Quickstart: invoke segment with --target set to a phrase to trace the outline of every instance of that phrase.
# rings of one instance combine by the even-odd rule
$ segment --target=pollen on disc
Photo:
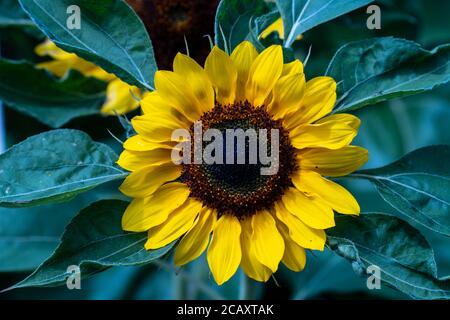
[[[247,153],[245,157],[247,161],[243,164],[231,163],[215,164],[183,164],[182,181],[190,187],[191,195],[210,207],[218,210],[219,214],[232,214],[240,218],[251,215],[262,209],[270,209],[276,201],[280,199],[285,190],[292,185],[291,176],[297,167],[294,150],[290,142],[288,134],[279,121],[274,120],[262,107],[255,108],[248,102],[241,102],[231,105],[221,105],[217,103],[213,109],[203,115],[200,119],[203,130],[211,129],[218,129],[223,133],[224,145],[226,145],[226,129],[240,129],[244,130],[251,129],[259,130],[266,129],[268,133],[273,129],[277,129],[279,133],[279,142],[278,169],[276,173],[271,175],[262,175],[260,170],[263,166],[259,158],[257,163],[249,164],[249,146],[246,141],[245,149]],[[191,146],[192,158],[194,157],[194,146]],[[194,135],[194,128],[191,126],[191,134]],[[269,134],[268,142],[272,141]],[[268,143],[268,149],[272,148]]]

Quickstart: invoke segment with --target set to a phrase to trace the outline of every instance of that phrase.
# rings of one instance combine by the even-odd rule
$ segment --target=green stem
[[[245,274],[242,270],[239,270],[240,274],[239,275],[239,292],[238,299],[241,300],[249,300],[250,298],[250,281],[251,281]]]
[[[222,300],[226,300],[221,294],[217,292],[207,285],[198,279],[194,279],[192,275],[187,272],[183,270],[179,270],[177,275],[175,272],[175,268],[171,265],[161,260],[154,260],[153,264],[158,266],[167,271],[173,274],[173,277],[177,277],[183,279],[183,283],[189,282],[193,282],[201,292],[203,292],[209,299]],[[178,290],[179,287],[175,285],[176,281],[182,281],[173,278],[175,296],[180,296],[184,294]]]
[[[172,274],[173,287],[174,297],[175,300],[181,300],[185,299],[184,280],[182,276],[181,275],[174,272]]]

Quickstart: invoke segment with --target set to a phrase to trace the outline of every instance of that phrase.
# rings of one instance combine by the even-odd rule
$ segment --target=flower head
[[[279,38],[283,40],[285,38],[283,21],[281,17],[280,17],[271,24],[265,29],[263,31],[260,35],[260,38],[264,39],[268,37],[273,33],[277,33]],[[300,35],[296,37],[296,40],[301,40],[304,36]]]
[[[35,48],[36,54],[40,56],[47,56],[53,59],[52,61],[40,63],[37,66],[38,68],[45,69],[59,77],[65,76],[69,70],[75,70],[88,77],[92,77],[109,83],[106,90],[106,100],[101,109],[101,113],[106,115],[125,114],[139,108],[139,102],[134,98],[141,97],[141,91],[137,87],[129,85],[118,78],[114,75],[107,72],[94,64],[83,59],[74,54],[66,52],[58,47],[51,40],[47,40]]]
[[[217,0],[127,0],[142,19],[152,40],[154,50],[157,63],[160,69],[165,69],[170,67],[172,62],[173,56],[178,52],[185,49],[185,37],[189,44],[190,56],[197,61],[204,61],[209,51],[209,43],[204,36],[213,33],[214,19],[218,2]]]
[[[158,71],[155,76],[155,91],[141,101],[143,115],[133,118],[132,124],[137,134],[126,141],[118,164],[131,172],[121,187],[121,191],[134,199],[124,213],[122,224],[124,230],[137,232],[148,231],[147,249],[158,249],[180,238],[175,251],[175,264],[183,265],[198,257],[208,248],[207,259],[214,278],[219,285],[226,282],[240,266],[249,277],[259,281],[266,281],[278,268],[280,261],[294,271],[302,271],[306,262],[305,249],[323,250],[326,239],[325,229],[335,226],[334,213],[358,215],[360,210],[357,201],[346,189],[325,177],[337,177],[349,174],[367,161],[367,150],[349,144],[357,133],[360,123],[359,119],[349,114],[330,115],[336,100],[336,83],[331,77],[317,77],[306,82],[302,63],[297,60],[284,64],[281,46],[271,46],[260,53],[248,42],[243,42],[229,55],[215,46],[202,67],[187,55],[177,54],[173,63],[173,71]],[[204,128],[213,128],[224,134],[227,129],[254,129],[258,132],[271,132],[267,148],[274,152],[277,148],[278,171],[270,175],[261,175],[262,159],[253,164],[173,163],[173,155],[179,146],[178,141],[172,141],[172,133],[181,127],[195,134],[195,123],[200,120]],[[273,132],[278,132],[278,140],[271,140]],[[188,140],[187,145],[194,145],[196,141]]]

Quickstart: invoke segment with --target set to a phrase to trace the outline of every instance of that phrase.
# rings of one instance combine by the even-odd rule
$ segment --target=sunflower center
[[[169,16],[171,16],[173,21],[176,22],[185,21],[188,16],[188,12],[181,4],[177,4],[175,5],[169,9]]]
[[[142,19],[151,37],[159,69],[168,70],[172,68],[172,59],[178,52],[186,50],[185,39],[187,39],[189,46],[190,56],[200,63],[203,63],[210,51],[209,42],[204,40],[204,35],[213,33],[214,19],[218,2],[217,0],[125,0],[132,6]]]
[[[189,2],[177,0],[167,0],[163,1],[156,1],[155,6],[160,20],[165,20],[160,23],[161,26],[166,25],[174,31],[176,32],[187,31],[190,22],[192,17],[192,6]]]
[[[191,189],[191,195],[210,207],[218,210],[219,214],[229,213],[241,218],[253,214],[262,209],[269,209],[282,195],[291,184],[290,176],[296,168],[294,149],[291,145],[288,134],[279,121],[275,121],[263,108],[254,108],[248,101],[225,106],[218,104],[210,111],[204,114],[200,119],[203,130],[214,129],[219,130],[222,136],[223,145],[228,147],[214,152],[222,152],[220,159],[233,159],[238,160],[232,164],[228,162],[207,164],[203,162],[199,164],[184,164],[182,179]],[[258,148],[252,148],[253,136],[246,133],[240,146],[235,135],[229,135],[229,131],[245,133],[253,132],[257,133],[259,143]],[[262,169],[267,168],[267,162],[263,159],[265,155],[271,155],[277,162],[277,170],[270,174],[262,174]],[[276,136],[278,140],[276,149],[272,144]],[[263,133],[266,143],[261,146],[261,137]],[[190,134],[195,134],[193,126]],[[203,142],[203,149],[208,143]],[[266,149],[261,154],[261,147]],[[232,150],[227,146],[232,146]],[[279,154],[274,154],[277,150]]]
[[[173,23],[178,31],[180,31],[186,28],[187,28],[188,24],[189,24],[190,14],[189,9],[184,6],[183,3],[178,3],[173,6],[169,8],[168,16],[172,19]]]

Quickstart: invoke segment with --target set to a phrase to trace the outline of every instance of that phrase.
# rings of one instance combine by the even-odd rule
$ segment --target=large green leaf
[[[0,208],[0,272],[15,272],[32,270],[46,259],[53,251],[56,247],[65,225],[70,219],[70,215],[63,208],[59,208],[61,211],[50,219],[46,218],[46,214],[51,210],[56,210],[56,208],[50,208],[46,206],[23,209],[12,209]]]
[[[215,41],[218,46],[223,49],[226,49],[230,52],[241,42],[245,40],[251,41],[258,46],[257,39],[258,35],[252,35],[253,27],[255,27],[256,19],[268,14],[270,14],[270,6],[263,0],[222,0],[219,5],[217,10],[215,22]],[[267,24],[267,20],[265,23],[261,22],[257,24]]]
[[[121,218],[129,202],[117,200],[106,200],[97,202],[83,210],[71,221],[63,235],[60,244],[52,256],[39,267],[28,277],[11,288],[50,286],[64,285],[69,274],[67,266],[76,265],[80,267],[81,277],[85,278],[113,266],[121,266],[144,265],[166,254],[172,247],[173,243],[161,249],[150,251],[145,250],[144,245],[147,239],[147,233],[128,233],[123,231],[121,227]]]
[[[0,28],[7,27],[30,27],[34,28],[35,24],[31,21],[27,15],[21,8],[18,0],[0,0]]]
[[[277,5],[283,19],[285,34],[285,47],[290,47],[298,36],[318,25],[331,20],[370,3],[374,0],[276,0]]]
[[[0,208],[0,272],[9,272],[32,271],[35,269],[53,253],[58,244],[65,227],[75,215],[79,213],[83,208],[92,203],[103,199],[113,199],[121,196],[118,189],[119,181],[115,181],[98,187],[94,190],[82,194],[70,202],[23,208]],[[47,213],[55,212],[59,213],[52,216],[50,220]]]
[[[421,1],[417,1],[416,8],[417,15],[419,18],[420,24],[420,28],[418,31],[418,42],[427,44],[446,43],[450,42],[450,35],[448,31],[448,12],[450,12],[450,2],[446,1],[427,1],[423,0]],[[406,4],[410,5],[407,1]]]
[[[423,49],[418,44],[411,41],[389,37],[376,38],[349,43],[340,48],[331,61],[326,74],[334,78],[339,84],[337,90],[339,99],[335,108],[335,112],[344,112],[360,108],[364,106],[386,100],[423,92],[450,81],[450,45],[440,46],[430,51]]]
[[[407,153],[426,146],[448,143],[448,120],[450,116],[450,95],[446,96],[446,85],[422,94],[389,101],[382,103],[375,108],[363,108],[355,111],[356,116],[360,118],[362,125],[354,141],[354,145],[364,145],[370,152],[370,156],[365,168],[376,168],[384,166],[399,159]],[[383,123],[383,130],[380,130],[380,123]]]
[[[381,168],[360,171],[349,176],[350,177],[362,178],[371,181],[376,187],[381,196],[393,207],[413,220],[434,231],[450,236],[450,146],[442,145],[425,147],[414,151],[397,161],[391,164]]]
[[[61,79],[55,77],[44,70],[39,69],[27,62],[18,62],[0,59],[0,100],[2,100],[9,106],[19,111],[27,114],[35,118],[41,122],[51,127],[56,128],[62,126],[73,118],[100,113],[100,109],[105,100],[105,94],[106,84],[93,78],[87,78],[76,72],[70,72],[65,78]]]
[[[80,131],[61,129],[47,132],[31,137],[16,145],[0,155],[0,206],[15,207],[38,205],[47,203],[68,201],[80,193],[106,182],[125,177],[126,173],[119,168],[115,163],[118,157],[109,147],[103,144],[94,142],[88,135]]]
[[[362,275],[366,273],[367,268],[372,265],[379,267],[381,272],[380,278],[382,282],[399,290],[415,298],[424,299],[450,299],[450,279],[437,279],[437,273],[433,250],[420,232],[396,217],[384,214],[373,214],[363,214],[359,217],[343,216],[336,217],[336,227],[327,231],[328,243],[331,249],[351,262],[354,270]]]
[[[293,290],[291,298],[294,300],[299,300],[312,299],[316,298],[321,294],[332,292],[347,293],[365,290],[365,284],[362,278],[356,277],[347,261],[330,250],[327,249],[319,254],[313,253],[307,255],[307,265],[302,272],[291,272],[289,269],[284,275],[292,286]],[[339,277],[330,277],[330,272],[339,274]],[[277,278],[281,277],[278,274]]]
[[[113,73],[128,83],[137,85],[144,88],[152,89],[154,74],[157,69],[151,42],[143,24],[134,11],[122,0],[98,0],[94,1],[84,0],[20,0],[21,5],[44,33],[60,47],[67,51],[72,52],[102,67],[109,72]],[[81,29],[69,29],[66,22],[69,17],[66,9],[72,5],[77,5],[81,10]]]

